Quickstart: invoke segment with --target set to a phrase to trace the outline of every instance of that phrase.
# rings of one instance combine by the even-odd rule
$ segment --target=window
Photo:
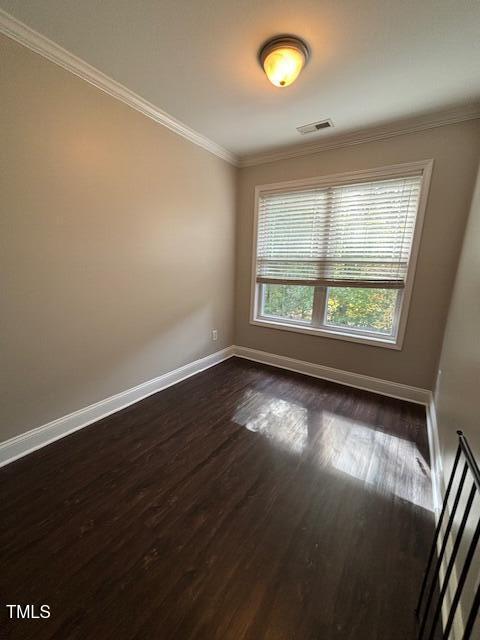
[[[256,188],[255,256],[252,289],[252,323],[399,348],[403,337],[425,203],[432,162],[426,161],[371,171]]]

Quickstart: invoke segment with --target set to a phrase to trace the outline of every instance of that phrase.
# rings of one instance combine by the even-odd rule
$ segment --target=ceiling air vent
[[[304,135],[316,132],[325,129],[331,128],[334,126],[330,118],[325,120],[297,127],[297,131],[301,134]]]

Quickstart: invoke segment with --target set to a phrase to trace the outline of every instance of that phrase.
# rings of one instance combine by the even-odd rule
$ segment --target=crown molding
[[[472,104],[457,108],[402,120],[386,125],[359,130],[345,134],[338,134],[317,142],[291,146],[268,152],[263,152],[241,156],[239,160],[238,167],[248,167],[288,159],[306,156],[328,150],[383,140],[398,136],[422,131],[443,126],[480,118],[480,104]]]
[[[275,150],[244,155],[240,157],[191,128],[78,57],[1,9],[0,10],[0,32],[77,76],[196,145],[204,149],[237,167],[248,167],[293,158],[306,156],[328,150],[370,142],[385,140],[389,138],[474,119],[480,118],[480,104],[474,104],[447,111],[439,112],[399,121],[386,125],[354,131],[346,134],[338,134],[314,143],[292,145]]]
[[[186,125],[108,76],[43,35],[29,27],[6,12],[0,9],[0,32],[47,59],[79,77],[158,123],[200,147],[236,166],[238,165],[238,159],[236,155]]]

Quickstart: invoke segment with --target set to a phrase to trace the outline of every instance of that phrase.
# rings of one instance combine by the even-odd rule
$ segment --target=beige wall
[[[458,443],[456,430],[460,429],[464,431],[478,461],[480,461],[480,417],[479,404],[480,382],[480,169],[473,198],[451,301],[440,360],[437,386],[435,390],[435,399],[441,459],[444,473],[444,488],[448,481]],[[469,611],[472,597],[480,576],[480,560],[478,556],[466,585],[462,601],[465,617]],[[480,516],[480,502],[477,497],[470,519],[467,524],[467,533],[460,549],[461,561],[457,564],[460,569],[475,526]],[[472,637],[480,637],[480,620]],[[470,488],[471,482],[469,478],[463,502],[465,504],[466,495]],[[461,515],[464,509],[459,509]],[[458,526],[460,517],[456,520]]]
[[[479,172],[466,231],[448,317],[440,360],[438,382],[435,392],[435,397],[441,449],[442,456],[448,471],[457,443],[456,429],[464,430],[477,454],[480,458],[480,279],[480,170]]]
[[[1,205],[1,321],[0,441],[138,384],[233,343],[234,223],[235,170],[231,166],[9,39],[0,38]],[[218,328],[219,342],[211,342],[211,328]]]
[[[382,141],[327,151],[310,156],[280,161],[240,170],[237,200],[236,344],[269,352],[423,388],[432,388],[451,290],[473,186],[479,150],[480,121],[478,120],[396,137]],[[435,161],[404,345],[401,351],[256,326],[249,324],[252,233],[255,185],[377,167],[430,158]]]
[[[475,176],[480,122],[470,122],[242,170],[238,173],[231,166],[7,38],[0,37],[1,204],[1,231],[0,400],[1,404],[0,441],[105,398],[235,342],[239,344],[339,368],[422,387],[432,386],[451,288]],[[404,348],[402,352],[253,326],[248,323],[254,185],[265,183],[366,168],[428,158],[436,159]],[[236,336],[233,332],[233,313],[235,188],[238,213],[237,229]],[[211,328],[219,329],[219,342],[211,342]]]

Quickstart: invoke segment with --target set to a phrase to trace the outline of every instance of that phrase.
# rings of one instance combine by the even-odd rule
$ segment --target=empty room
[[[477,0],[273,0],[264,4],[249,0],[0,0],[0,639],[17,640],[477,640],[480,635],[480,5]]]

